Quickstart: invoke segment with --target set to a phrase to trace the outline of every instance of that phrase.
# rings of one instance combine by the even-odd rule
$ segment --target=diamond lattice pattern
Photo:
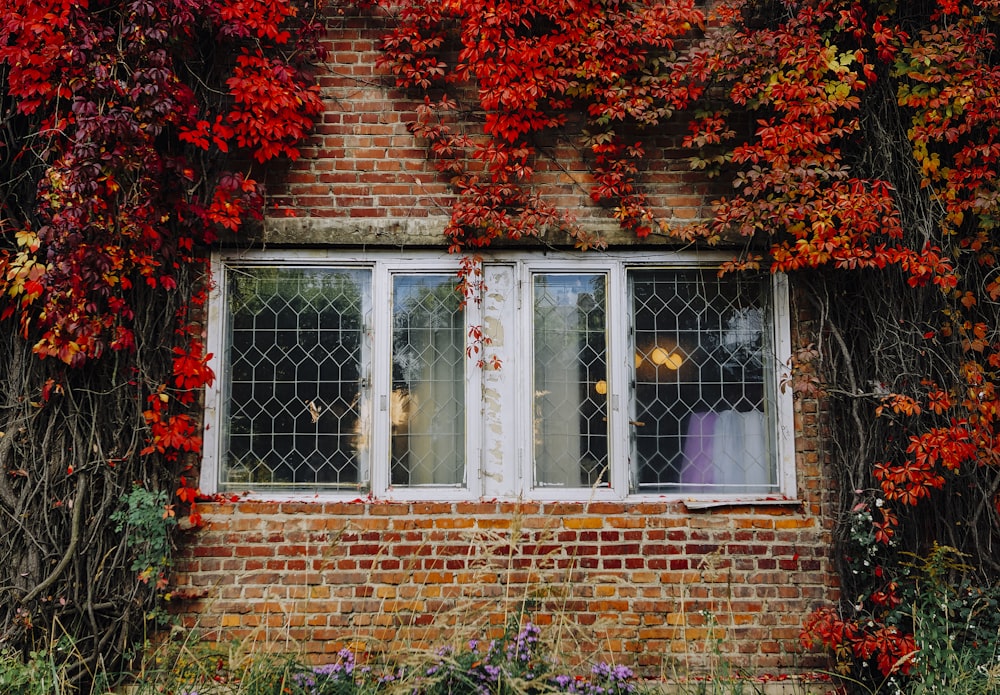
[[[371,274],[361,269],[245,268],[229,274],[229,346],[226,364],[228,371],[228,444],[222,478],[224,488],[234,489],[247,482],[258,487],[357,487],[361,478],[359,458],[367,446],[361,422],[361,388],[363,359],[367,351],[363,329]]]
[[[696,492],[759,492],[773,490],[775,482],[770,445],[769,409],[765,386],[764,331],[765,283],[716,277],[714,270],[659,271],[635,271],[631,276],[634,337],[634,395],[632,427],[634,435],[633,490],[645,493],[678,489]]]

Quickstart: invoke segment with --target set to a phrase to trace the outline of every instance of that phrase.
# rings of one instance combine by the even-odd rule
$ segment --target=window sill
[[[706,498],[702,499],[692,498],[679,500],[689,509],[693,511],[736,506],[799,506],[803,504],[802,499],[781,496],[761,497],[748,497]]]
[[[693,498],[641,495],[615,499],[553,499],[549,498],[517,499],[480,498],[467,496],[406,498],[392,497],[375,498],[368,494],[354,494],[323,492],[310,492],[244,491],[239,493],[231,492],[221,493],[224,497],[234,502],[291,503],[319,504],[330,503],[340,503],[382,505],[393,504],[461,503],[502,502],[533,504],[556,504],[560,503],[585,504],[596,502],[611,502],[627,505],[657,502],[680,504],[692,511],[731,507],[755,506],[791,507],[804,505],[803,499],[775,495],[769,496],[741,496]]]

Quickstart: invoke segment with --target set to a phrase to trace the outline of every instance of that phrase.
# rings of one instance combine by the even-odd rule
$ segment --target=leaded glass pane
[[[771,347],[765,344],[768,288],[764,280],[718,277],[713,270],[642,270],[630,274],[633,307],[634,395],[632,420],[634,451],[632,488],[634,492],[768,492],[776,489],[773,443],[773,398],[765,385],[771,382],[765,357]]]
[[[360,456],[368,446],[362,422],[362,365],[366,347],[362,320],[370,304],[370,272],[363,269],[246,267],[228,270],[228,337],[225,367],[229,373],[223,423],[228,429],[220,479],[221,489],[268,488],[358,488],[361,481]]]
[[[390,394],[391,459],[390,472],[391,484],[398,486],[461,486],[465,484],[465,321],[454,275],[395,275],[393,281],[392,390]]]
[[[533,399],[535,486],[583,487],[605,486],[609,484],[608,459],[608,415],[606,295],[607,278],[605,274],[537,274],[533,281]]]

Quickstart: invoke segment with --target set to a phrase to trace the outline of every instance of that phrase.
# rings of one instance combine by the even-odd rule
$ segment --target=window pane
[[[398,275],[393,278],[392,390],[390,396],[391,452],[390,482],[397,486],[460,486],[465,484],[465,323],[454,275]]]
[[[608,432],[606,350],[606,276],[602,274],[545,274],[534,276],[533,286],[534,418],[534,442],[535,482],[536,486],[559,486],[572,487],[608,485]]]
[[[773,398],[764,385],[772,380],[765,374],[767,346],[764,342],[768,291],[766,281],[742,278],[719,278],[710,270],[661,271],[637,271],[630,275],[633,304],[634,338],[634,399],[633,408],[634,454],[633,491],[641,492],[680,490],[687,492],[767,492],[776,488],[772,437]]]
[[[364,345],[363,317],[369,306],[370,273],[362,269],[256,268],[229,268],[227,292],[229,320],[226,365],[230,375],[223,422],[228,426],[228,449],[224,454],[220,480],[222,489],[273,488],[359,487],[359,456],[368,447],[361,421],[361,388]]]

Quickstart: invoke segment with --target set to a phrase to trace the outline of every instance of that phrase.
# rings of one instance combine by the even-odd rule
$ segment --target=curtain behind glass
[[[533,334],[534,370],[533,375],[535,484],[541,486],[581,487],[608,484],[607,457],[606,287],[606,276],[602,274],[540,274],[533,278]]]
[[[393,385],[389,400],[391,431],[391,484],[399,486],[461,486],[465,484],[465,322],[454,275],[396,275],[393,279],[393,342],[392,367]]]
[[[720,277],[712,270],[640,270],[630,274],[633,309],[635,364],[633,387],[633,492],[658,492],[677,490],[694,493],[760,493],[775,490],[777,485],[773,440],[773,408],[765,340],[768,311],[768,285],[765,279]]]

